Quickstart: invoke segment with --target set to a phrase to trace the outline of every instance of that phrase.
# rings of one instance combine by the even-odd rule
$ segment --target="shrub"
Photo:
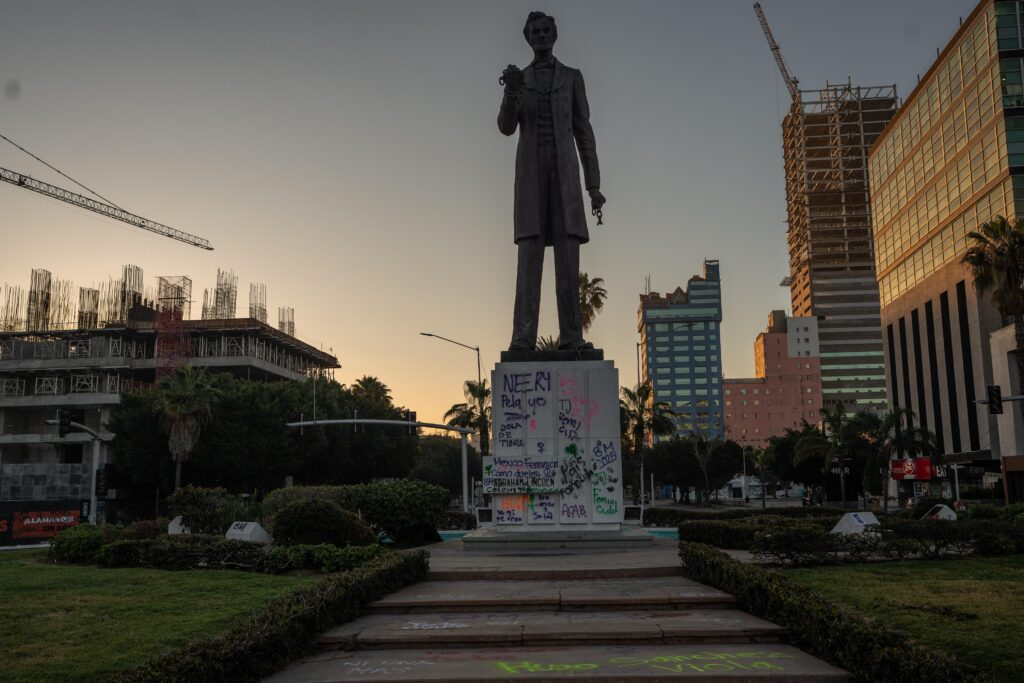
[[[100,565],[106,567],[136,567],[142,565],[142,554],[144,549],[153,543],[153,539],[137,539],[135,540],[120,540],[102,546],[96,556],[96,562]]]
[[[980,671],[958,662],[946,653],[917,645],[904,633],[890,628],[876,621],[862,618],[848,613],[811,590],[792,583],[779,572],[741,563],[708,546],[682,542],[680,546],[680,555],[685,573],[693,579],[734,595],[739,608],[784,627],[792,645],[848,671],[861,681],[890,681],[900,683],[927,681],[934,683],[979,683],[992,680]]]
[[[441,539],[436,531],[441,524],[451,499],[450,493],[444,488],[416,480],[398,480],[386,482],[343,486],[292,487],[271,491],[263,501],[263,514],[272,521],[288,504],[300,500],[325,500],[336,503],[343,509],[358,513],[373,528],[388,535],[397,543],[411,545],[430,543]]]
[[[968,507],[966,511],[962,513],[958,513],[958,519],[983,520],[996,519],[1000,518],[1000,509],[990,504],[975,504]]]
[[[818,525],[799,523],[771,527],[755,533],[751,547],[757,559],[762,560],[767,559],[799,565],[817,562],[839,560],[839,554],[850,546],[843,541],[854,535],[847,536],[832,533]]]
[[[477,522],[476,517],[473,513],[448,511],[443,517],[438,526],[438,530],[471,530],[477,528]]]
[[[809,517],[802,519],[796,519],[770,515],[755,516],[731,520],[700,520],[683,522],[679,527],[678,536],[680,540],[707,544],[722,548],[730,549],[753,550],[755,535],[762,531],[796,525],[810,525],[823,531],[830,530],[837,520],[831,518],[821,518]]]
[[[275,517],[272,532],[275,542],[282,545],[309,544],[320,544],[325,543],[341,547],[349,545],[365,545],[373,543],[377,540],[376,535],[356,514],[343,510],[337,504],[324,500],[309,499],[296,501],[284,507]]]
[[[936,505],[941,504],[946,505],[952,509],[954,506],[954,500],[940,497],[924,497],[916,501],[910,508],[908,508],[898,515],[902,519],[919,520],[923,517]]]
[[[1001,511],[1001,516],[1005,519],[1024,520],[1024,502],[1017,502],[1005,507]]]
[[[972,547],[972,532],[974,528],[968,522],[936,520],[891,519],[885,521],[881,526],[888,534],[895,538],[916,546],[917,552],[924,556],[931,556],[938,559],[949,553],[968,553]]]
[[[730,521],[767,516],[791,518],[816,518],[820,517],[837,518],[843,514],[844,510],[833,508],[809,507],[787,507],[766,510],[743,508],[727,509],[720,512],[692,511],[682,509],[645,507],[643,525],[654,527],[669,527],[678,526],[687,521]]]
[[[168,498],[168,502],[174,515],[179,515],[183,517],[190,531],[194,533],[223,533],[226,529],[226,524],[221,528],[222,520],[219,519],[221,509],[227,502],[229,496],[226,490],[222,488],[205,488],[188,485],[178,489]]]
[[[392,591],[422,579],[427,572],[428,554],[421,552],[389,553],[354,571],[326,576],[272,600],[263,608],[225,634],[216,637],[194,641],[178,649],[159,656],[140,666],[110,678],[114,683],[136,683],[166,681],[254,681],[262,679],[308,652],[316,635],[337,624],[352,620],[364,611],[365,605]]]
[[[280,573],[289,571],[304,570],[326,573],[332,573],[352,570],[388,552],[381,545],[351,546],[343,548],[327,544],[314,545],[303,544],[299,545],[275,547],[266,555],[260,567],[261,571],[269,573]]]
[[[161,535],[166,534],[169,522],[166,518],[158,518],[154,520],[139,520],[121,530],[121,538],[125,540],[136,540],[155,539]]]
[[[106,525],[99,527],[86,524],[82,524],[63,530],[51,539],[49,550],[49,557],[59,563],[93,563],[103,545],[117,540],[119,536],[119,531],[117,527]]]

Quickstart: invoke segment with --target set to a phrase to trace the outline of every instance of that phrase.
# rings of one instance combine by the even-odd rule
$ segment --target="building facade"
[[[112,435],[106,427],[112,411],[123,395],[152,387],[159,377],[181,365],[190,365],[258,381],[299,381],[328,374],[340,365],[335,357],[253,318],[183,320],[182,311],[166,311],[154,302],[131,296],[129,305],[109,307],[124,312],[123,320],[99,320],[96,314],[77,316],[71,324],[35,326],[54,317],[34,315],[0,327],[0,517],[15,515],[14,523],[5,524],[8,534],[15,528],[17,515],[33,513],[43,518],[93,514],[85,504],[96,490],[96,477],[113,471]],[[61,436],[57,427],[46,422],[54,419],[58,409],[69,412],[71,420],[94,431],[98,438],[77,430]],[[113,484],[96,497],[96,512],[102,520],[106,503],[122,496]],[[40,301],[54,301],[55,296],[29,296],[29,311]],[[12,540],[0,533],[0,544]]]
[[[790,276],[782,282],[790,287],[793,316],[819,318],[824,406],[831,408],[841,403],[848,413],[886,408],[886,392],[882,341],[869,194],[867,152],[897,110],[895,86],[861,88],[847,85],[827,85],[824,89],[800,91],[782,125],[786,179]]]
[[[818,421],[822,398],[821,364],[819,356],[818,321],[816,317],[787,317],[784,311],[777,310],[770,313],[765,331],[759,334],[754,344],[755,364],[755,378],[725,379],[723,386],[725,433],[727,438],[745,447],[764,448],[771,436],[783,434],[788,429],[799,429],[803,421],[814,424]]]
[[[652,385],[654,403],[665,402],[676,414],[677,432],[684,434],[694,433],[708,439],[721,438],[724,434],[722,414],[722,372],[720,326],[722,318],[720,269],[718,260],[704,260],[702,275],[690,277],[685,290],[679,286],[674,292],[663,296],[656,292],[641,294],[638,312],[638,330],[640,338],[642,381]]]
[[[1015,443],[1000,444],[1000,430],[977,399],[984,398],[987,384],[999,383],[1017,393],[993,372],[992,335],[1005,326],[989,297],[977,294],[967,268],[959,262],[969,245],[967,234],[996,216],[1024,216],[1024,98],[1021,73],[1024,48],[1021,26],[1024,10],[1021,2],[982,0],[970,14],[907,99],[898,115],[871,149],[869,162],[884,345],[889,405],[913,412],[912,425],[932,431],[948,462],[974,464],[961,474],[962,485],[997,467],[998,454],[1016,455],[1021,452]],[[1006,366],[1006,349],[997,364]]]

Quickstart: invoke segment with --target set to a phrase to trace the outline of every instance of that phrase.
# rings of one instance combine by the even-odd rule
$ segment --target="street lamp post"
[[[479,346],[471,346],[442,336],[427,332],[419,332],[423,336],[437,338],[450,343],[475,351],[477,358],[478,384],[478,392],[482,387],[482,370]],[[469,510],[466,487],[467,466],[465,433],[462,437],[462,455],[464,498],[464,509]],[[488,427],[484,423],[484,410],[483,399],[481,396],[478,407],[480,423],[478,432],[478,445],[482,444],[484,437],[483,431]]]

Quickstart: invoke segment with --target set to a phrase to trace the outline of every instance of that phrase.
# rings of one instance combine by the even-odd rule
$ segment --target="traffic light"
[[[417,420],[417,413],[414,411],[406,411],[406,420],[411,423],[415,423]],[[417,429],[415,425],[411,424],[407,427],[407,434],[413,435],[417,433]]]
[[[58,432],[60,437],[62,438],[72,431],[71,422],[71,416],[70,411],[59,409],[58,408],[57,413]]]
[[[1001,387],[997,385],[989,385],[987,388],[987,392],[988,410],[989,414],[996,415],[1003,414],[1003,407],[1002,402]]]

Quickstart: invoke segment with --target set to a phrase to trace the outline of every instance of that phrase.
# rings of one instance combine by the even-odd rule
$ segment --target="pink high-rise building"
[[[788,428],[799,429],[803,419],[812,424],[818,422],[822,399],[821,367],[819,355],[818,322],[817,317],[787,317],[784,311],[778,310],[770,313],[765,331],[759,334],[754,345],[756,378],[725,379],[723,386],[726,437],[743,446],[765,447],[771,435],[780,435]]]

